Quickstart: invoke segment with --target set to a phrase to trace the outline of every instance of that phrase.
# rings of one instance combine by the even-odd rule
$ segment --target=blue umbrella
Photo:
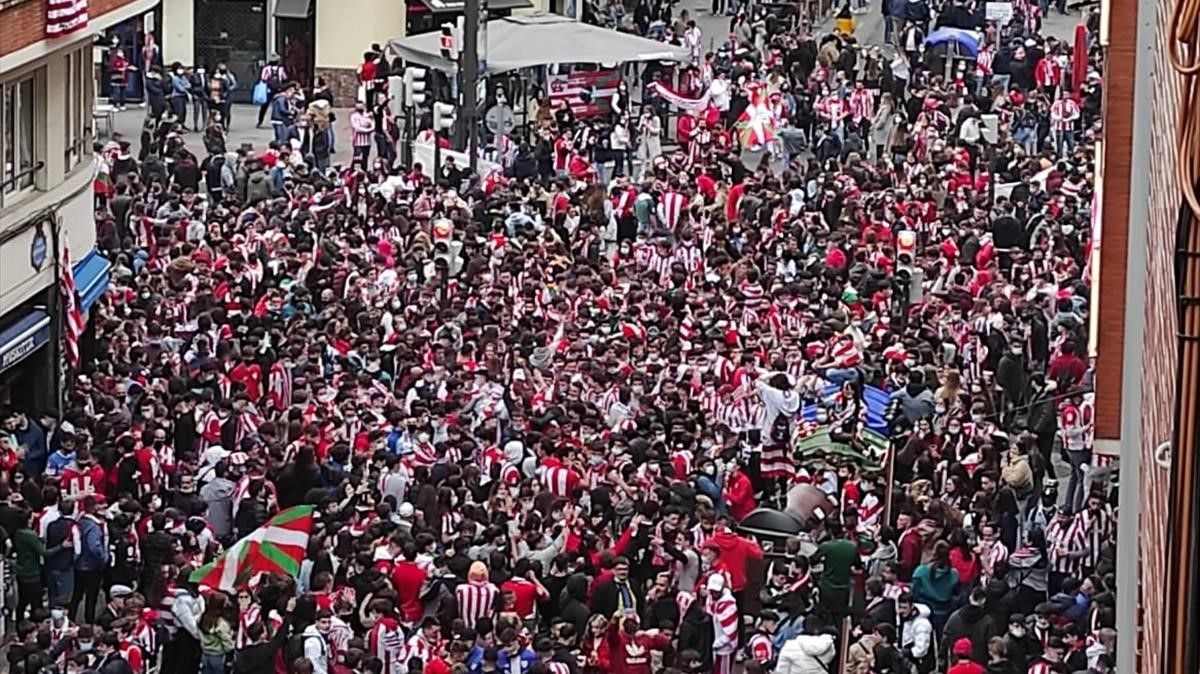
[[[980,49],[980,39],[975,32],[954,28],[944,27],[936,30],[929,34],[925,41],[926,45],[933,46],[948,43],[955,43],[963,50],[973,57],[977,56]]]

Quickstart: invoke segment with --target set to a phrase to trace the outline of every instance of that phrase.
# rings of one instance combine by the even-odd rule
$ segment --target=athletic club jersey
[[[544,487],[554,496],[560,498],[569,498],[580,484],[582,479],[576,471],[570,468],[562,466],[546,466],[541,473],[541,481]]]
[[[749,656],[755,661],[766,666],[775,659],[775,649],[769,635],[759,632],[750,637],[747,646]]]

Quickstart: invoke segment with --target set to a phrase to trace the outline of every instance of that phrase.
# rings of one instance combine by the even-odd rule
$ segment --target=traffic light
[[[387,90],[389,94],[388,103],[389,114],[393,117],[399,117],[404,115],[404,109],[405,101],[404,97],[405,93],[404,88],[403,77],[396,75],[387,77]]]
[[[916,233],[910,230],[902,230],[897,234],[896,245],[897,256],[896,271],[896,284],[902,309],[906,312],[908,307],[923,302],[924,270],[916,264],[916,250],[917,238]]]
[[[410,107],[419,107],[425,103],[427,97],[426,90],[427,86],[426,79],[427,69],[414,66],[410,66],[405,69],[403,78],[404,100],[404,104]]]
[[[434,132],[450,129],[454,126],[455,122],[456,109],[451,103],[434,102],[432,112],[433,126]]]

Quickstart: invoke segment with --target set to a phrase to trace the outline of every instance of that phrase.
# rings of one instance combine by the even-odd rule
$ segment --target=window
[[[88,136],[88,127],[91,116],[91,98],[89,94],[92,75],[91,70],[91,48],[65,55],[66,90],[64,112],[64,128],[66,132],[65,153],[65,168],[68,172],[78,165],[90,152],[90,140]]]
[[[0,195],[33,188],[37,161],[35,150],[35,77],[30,77],[4,84],[2,100],[3,114],[2,144],[3,170],[0,178],[4,182],[0,188]]]

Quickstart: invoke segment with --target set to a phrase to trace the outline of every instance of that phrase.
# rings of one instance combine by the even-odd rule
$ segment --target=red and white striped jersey
[[[982,49],[976,59],[976,63],[975,74],[981,77],[985,77],[993,73],[993,65],[995,54],[992,49]]]
[[[1082,559],[1077,554],[1085,549],[1087,542],[1083,532],[1076,524],[1075,520],[1069,520],[1063,521],[1060,517],[1056,517],[1046,525],[1045,535],[1051,571],[1068,574],[1077,574],[1080,568]]]
[[[775,649],[770,636],[762,632],[758,632],[751,636],[747,645],[748,651],[748,655],[755,661],[765,665],[771,662],[775,659]]]
[[[663,226],[672,229],[676,227],[679,222],[684,210],[686,199],[680,194],[672,190],[665,193],[657,208],[657,213],[659,220]]]
[[[457,587],[455,593],[458,605],[458,613],[466,628],[473,628],[475,624],[480,618],[492,616],[495,610],[495,606],[499,591],[495,585],[487,581],[471,581]]]
[[[656,250],[653,250],[647,259],[645,266],[659,277],[659,281],[664,283],[670,278],[672,265],[676,258],[669,253],[665,255],[661,254]]]
[[[836,367],[841,368],[848,368],[857,367],[862,361],[863,355],[852,338],[844,338],[834,345],[831,351],[831,356]]]
[[[144,671],[145,663],[142,650],[138,645],[129,641],[121,641],[118,648],[120,656],[126,660],[135,674],[139,674]]]
[[[431,657],[438,654],[441,650],[441,644],[435,643],[431,643],[425,639],[422,632],[420,631],[411,636],[406,643],[401,661],[406,663],[413,658],[419,658],[424,662],[429,662]]]
[[[851,116],[855,123],[860,123],[864,120],[869,120],[873,118],[875,105],[873,92],[867,89],[857,89],[851,95],[849,101],[849,107]]]
[[[739,614],[735,600],[726,590],[722,595],[714,599],[710,598],[705,610],[712,617],[714,632],[713,650],[715,654],[724,655],[736,651],[738,643],[738,628]]]
[[[1059,663],[1053,663],[1041,657],[1038,657],[1031,662],[1028,669],[1028,674],[1053,674],[1057,671],[1056,666]]]
[[[378,620],[368,633],[368,651],[372,656],[380,659],[383,664],[383,674],[406,674],[408,668],[404,657],[405,647],[403,631],[395,618],[386,617]]]
[[[1061,131],[1069,131],[1074,129],[1076,122],[1080,116],[1080,107],[1073,99],[1064,97],[1054,102],[1051,106],[1050,112],[1051,120],[1054,129]]]
[[[581,476],[573,469],[563,466],[546,466],[541,469],[540,479],[544,487],[554,496],[560,498],[569,498],[580,484],[582,480]]]
[[[704,265],[704,258],[703,253],[697,245],[691,244],[678,246],[674,254],[675,261],[681,263],[688,272],[693,273],[697,272],[703,269]]]

